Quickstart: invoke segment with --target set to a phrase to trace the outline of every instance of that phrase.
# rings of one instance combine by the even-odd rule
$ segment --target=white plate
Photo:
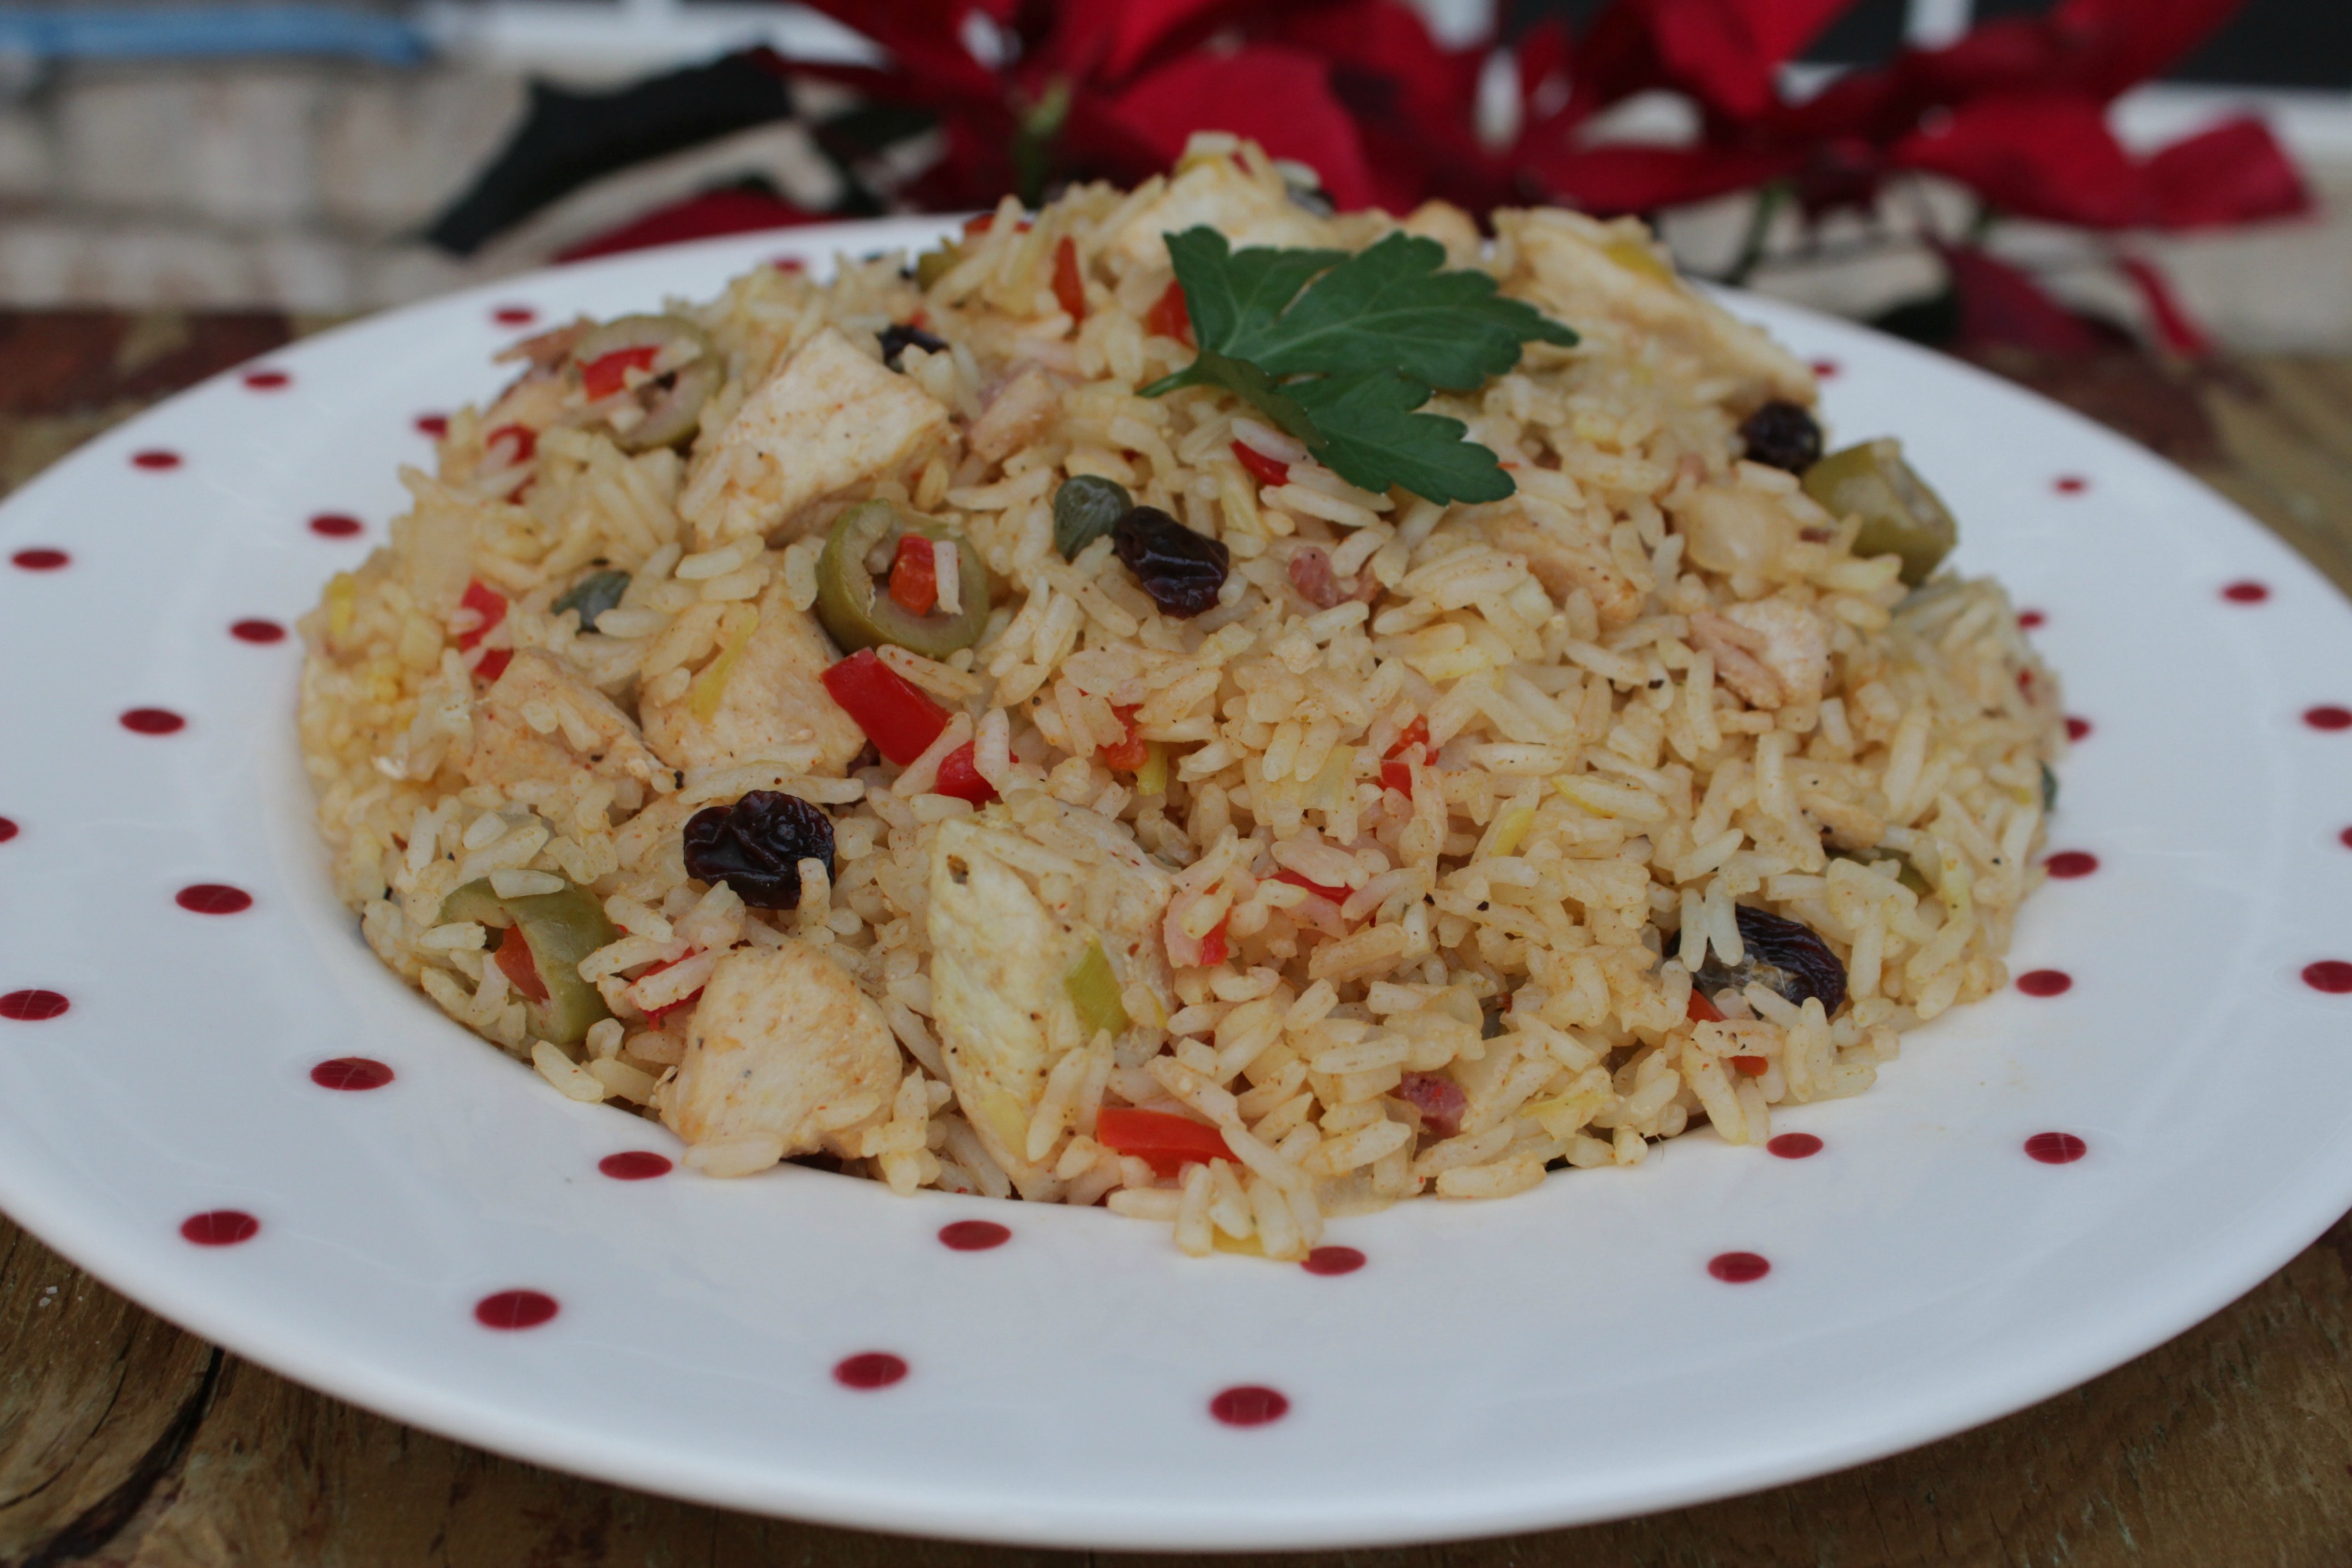
[[[2093,875],[2052,882],[2026,909],[2012,965],[2073,976],[2063,995],[2002,994],[1920,1031],[1869,1095],[1780,1117],[1825,1147],[1800,1161],[1685,1137],[1633,1170],[1571,1173],[1499,1205],[1418,1204],[1333,1227],[1369,1261],[1349,1275],[1174,1252],[1163,1229],[1085,1212],[888,1192],[796,1167],[749,1182],[608,1179],[604,1155],[675,1148],[657,1125],[563,1100],[379,968],[328,893],[291,727],[299,647],[232,637],[243,618],[289,623],[376,542],[401,501],[394,467],[429,458],[415,417],[498,387],[499,307],[527,306],[541,322],[708,293],[749,264],[918,241],[939,226],[892,224],[716,242],[547,272],[374,319],[266,357],[284,385],[224,374],[94,442],[0,507],[0,994],[54,991],[68,1012],[0,1023],[0,1206],[83,1268],[194,1331],[304,1383],[457,1438],[620,1483],[728,1505],[897,1531],[1101,1547],[1266,1548],[1379,1542],[1521,1530],[1673,1506],[1823,1472],[1945,1435],[2056,1393],[2158,1343],[2258,1282],[2352,1204],[2352,1001],[2305,983],[2305,964],[2352,953],[2352,733],[2313,727],[2305,710],[2352,699],[2352,617],[2321,577],[2207,489],[2085,420],[1942,358],[1790,308],[1739,300],[1802,353],[1832,362],[1826,413],[1842,437],[1895,432],[1964,521],[1960,561],[2048,614],[2042,637],[2092,730],[2066,767],[2053,847],[2095,855]],[[525,1331],[485,1328],[476,1303],[513,1289],[542,1292],[561,1311]],[[367,1093],[318,1088],[313,1065],[352,1056],[389,1064],[396,1079]],[[1276,1389],[1287,1413],[1250,1427],[1214,1418],[1221,1390]],[[192,1245],[183,1222],[218,1210],[252,1215],[258,1230],[235,1246]],[[887,1388],[845,1387],[835,1365],[863,1352],[898,1356],[909,1370]],[[236,914],[191,913],[174,897],[192,884],[231,884],[256,901]],[[1003,1247],[957,1252],[937,1232],[974,1217],[1011,1226]],[[1709,1261],[1736,1251],[1769,1259],[1762,1279],[1725,1283]],[[2037,1163],[2026,1141],[2053,1131],[2084,1141],[2079,1161]],[[152,707],[185,719],[177,733],[137,734],[118,715]],[[322,538],[310,518],[362,519],[360,537]],[[47,571],[9,563],[46,548],[71,558]]]

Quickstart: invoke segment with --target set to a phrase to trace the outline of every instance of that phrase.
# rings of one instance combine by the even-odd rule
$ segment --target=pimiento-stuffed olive
[[[817,565],[817,616],[846,654],[888,642],[934,660],[978,642],[990,614],[987,571],[974,546],[942,524],[881,500],[852,506],[835,521]],[[898,561],[901,539],[911,537],[951,547],[957,563],[954,605],[935,603],[919,613],[898,602],[884,588]],[[934,567],[934,580],[943,591],[946,577]]]
[[[572,348],[571,360],[583,394],[611,428],[616,444],[627,452],[641,452],[680,444],[696,435],[702,406],[722,382],[722,362],[709,336],[695,322],[675,315],[628,315],[590,330]]]
[[[446,896],[437,918],[439,922],[471,921],[497,931],[520,930],[541,994],[534,994],[527,980],[517,983],[525,998],[527,1025],[532,1036],[563,1046],[580,1042],[593,1025],[611,1016],[597,988],[579,975],[580,962],[620,937],[593,894],[573,885],[550,894],[501,898],[487,878],[465,884]],[[502,952],[498,962],[513,975],[509,957]]]
[[[1943,502],[1904,460],[1898,439],[1884,437],[1830,454],[1803,471],[1802,485],[1809,495],[1834,516],[1857,515],[1863,524],[1852,548],[1857,557],[1895,554],[1902,559],[1901,582],[1915,588],[1927,580],[1958,542],[1958,524]]]

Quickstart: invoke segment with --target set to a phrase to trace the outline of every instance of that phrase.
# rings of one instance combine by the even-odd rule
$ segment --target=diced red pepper
[[[1244,468],[1263,484],[1276,487],[1286,484],[1289,471],[1288,465],[1259,451],[1241,440],[1231,442],[1231,449]]]
[[[1335,904],[1344,904],[1351,890],[1344,887],[1333,887],[1313,882],[1298,872],[1287,868],[1276,872],[1272,879],[1290,884],[1303,889]]]
[[[982,805],[998,799],[997,790],[976,770],[975,749],[973,742],[967,742],[948,753],[940,765],[933,793],[963,799],[976,805]]]
[[[1411,798],[1412,795],[1411,769],[1408,763],[1400,759],[1415,745],[1423,748],[1424,765],[1433,765],[1436,759],[1435,750],[1428,745],[1429,731],[1425,717],[1416,716],[1399,735],[1387,752],[1381,770],[1381,779],[1383,789],[1393,789]]]
[[[647,1011],[646,1017],[656,1027],[668,1014],[690,1005],[703,994],[704,987],[697,987],[694,991],[668,1005]],[[648,969],[636,978],[641,981],[661,973],[684,962],[694,954],[689,952],[676,959],[658,963]]]
[[[1074,239],[1065,236],[1055,247],[1053,288],[1057,301],[1074,321],[1083,321],[1086,311],[1084,283]]]
[[[1705,994],[1694,985],[1686,1005],[1686,1017],[1692,1022],[1723,1022],[1725,1016]]]
[[[1761,1078],[1770,1069],[1768,1058],[1757,1055],[1735,1055],[1726,1059],[1739,1074],[1750,1078]]]
[[[469,580],[460,601],[461,607],[475,612],[479,620],[475,628],[458,636],[457,642],[461,650],[470,651],[504,620],[509,609],[508,600],[478,580]]]
[[[545,1003],[551,994],[540,973],[521,928],[518,926],[506,927],[494,956],[498,965],[517,991],[534,1003]]]
[[[591,401],[600,401],[625,390],[628,371],[648,371],[660,353],[660,345],[650,344],[617,350],[601,356],[584,365],[582,372],[583,387]]]
[[[1118,772],[1132,773],[1140,769],[1149,759],[1149,743],[1140,737],[1133,718],[1137,709],[1132,706],[1114,706],[1113,711],[1126,728],[1122,741],[1098,749],[1097,754],[1105,766]]]
[[[1181,283],[1172,281],[1146,314],[1145,324],[1150,334],[1172,338],[1189,344],[1192,342],[1188,303]]]
[[[510,649],[498,648],[486,651],[476,668],[476,674],[482,681],[494,683],[501,677],[511,661],[513,655]]]
[[[892,600],[913,615],[928,615],[938,603],[936,556],[931,540],[912,532],[900,536],[889,577],[888,592]]]
[[[1223,964],[1228,957],[1227,926],[1230,915],[1225,920],[1222,920],[1201,942],[1200,965],[1213,966]]]
[[[510,445],[511,450],[504,460],[510,466],[528,461],[535,455],[537,431],[520,424],[509,424],[490,432],[485,438],[485,448],[494,447],[503,442]]]
[[[867,647],[828,668],[820,678],[835,701],[849,714],[888,762],[900,766],[910,764],[925,752],[949,722],[950,715],[919,689],[884,665],[875,651]]]
[[[988,232],[992,226],[995,215],[992,212],[982,214],[966,221],[962,230],[967,237],[976,236]],[[1034,226],[1032,220],[1024,217],[1016,224],[1016,232],[1029,232]]]
[[[1203,1163],[1219,1159],[1233,1161],[1234,1156],[1216,1127],[1169,1113],[1131,1108],[1104,1107],[1097,1113],[1095,1141],[1117,1153],[1143,1158],[1160,1176],[1176,1176],[1186,1163]]]

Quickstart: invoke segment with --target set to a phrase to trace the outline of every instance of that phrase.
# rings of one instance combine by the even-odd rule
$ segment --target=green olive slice
[[[1895,554],[1902,559],[1901,582],[1914,588],[1926,582],[1958,542],[1957,521],[1937,496],[1903,459],[1899,440],[1885,437],[1829,454],[1805,470],[1801,482],[1808,494],[1835,517],[1859,516],[1862,526],[1852,548],[1859,558]]]
[[[869,500],[850,508],[836,520],[817,565],[819,620],[845,654],[887,643],[935,660],[979,641],[991,611],[985,564],[971,542],[940,522],[883,500]],[[917,616],[889,597],[885,584],[900,539],[908,534],[954,544],[959,562],[960,609],[951,616],[937,610]]]
[[[697,434],[701,408],[722,383],[723,367],[714,343],[697,323],[677,315],[630,315],[597,326],[583,335],[570,352],[575,376],[606,356],[635,349],[655,348],[654,374],[628,393],[638,416],[611,421],[615,444],[632,454],[680,444]]]
[[[555,893],[502,898],[486,878],[462,885],[446,897],[437,917],[440,924],[468,920],[497,931],[519,926],[548,996],[545,1002],[526,1001],[526,1020],[532,1036],[561,1045],[579,1044],[593,1025],[611,1016],[598,989],[579,975],[579,963],[594,952],[620,937],[592,893],[572,885]]]

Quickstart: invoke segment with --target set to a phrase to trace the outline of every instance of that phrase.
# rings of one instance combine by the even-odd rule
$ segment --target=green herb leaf
[[[1366,372],[1300,381],[1283,389],[1307,412],[1324,436],[1316,455],[1353,486],[1380,494],[1395,485],[1436,502],[1483,502],[1504,500],[1515,492],[1515,483],[1490,449],[1466,440],[1467,428],[1459,419],[1416,411],[1432,395],[1428,384],[1386,372]]]
[[[1192,365],[1142,390],[1154,396],[1189,385],[1214,385],[1241,396],[1352,483],[1379,492],[1397,484],[1433,500],[1499,500],[1516,489],[1489,450],[1466,442],[1460,421],[1412,413],[1436,386],[1466,391],[1517,365],[1528,340],[1573,345],[1577,334],[1522,302],[1499,297],[1493,279],[1476,271],[1444,271],[1443,247],[1431,240],[1393,233],[1360,254],[1318,249],[1232,248],[1215,229],[1200,226],[1165,237],[1201,353]]]

